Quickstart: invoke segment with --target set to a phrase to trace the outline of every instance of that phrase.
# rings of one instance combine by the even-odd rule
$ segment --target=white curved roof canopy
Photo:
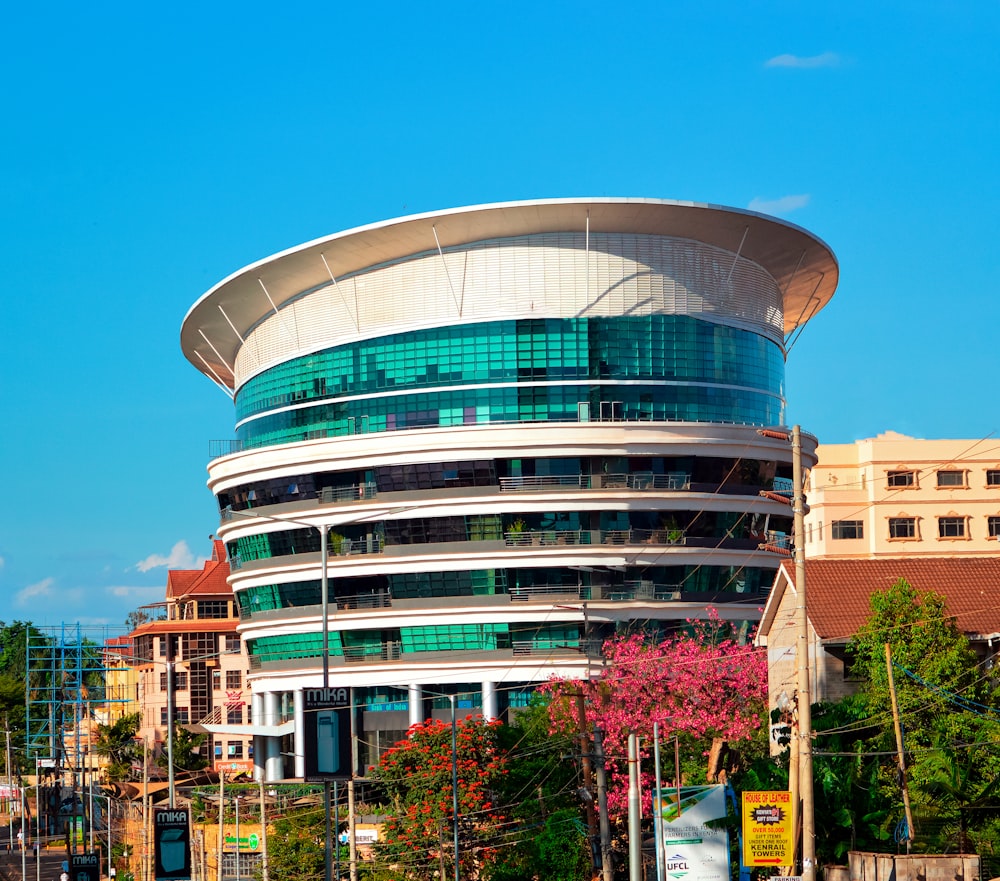
[[[786,336],[802,325],[830,300],[837,286],[839,271],[835,256],[824,242],[800,227],[758,213],[700,203],[645,199],[602,198],[542,200],[493,204],[420,214],[352,229],[309,242],[249,265],[215,285],[194,304],[182,322],[181,345],[185,356],[199,371],[233,389],[235,381],[232,368],[243,339],[263,319],[287,303],[308,290],[369,268],[434,249],[435,233],[442,248],[452,248],[485,240],[557,232],[581,232],[586,228],[588,212],[591,233],[629,233],[690,239],[716,246],[757,264],[775,279],[782,294]]]

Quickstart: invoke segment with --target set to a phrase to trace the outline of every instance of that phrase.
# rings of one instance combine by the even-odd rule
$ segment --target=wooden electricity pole
[[[797,598],[796,614],[798,629],[797,654],[798,704],[798,749],[799,785],[801,800],[802,860],[802,881],[815,881],[816,871],[815,826],[812,749],[811,704],[809,659],[809,629],[806,600],[805,533],[804,516],[805,508],[800,427],[796,424],[792,430],[794,539],[795,557],[795,578]]]
[[[897,750],[898,766],[904,806],[904,812],[907,829],[906,834],[906,846],[908,855],[914,838],[912,815],[910,806],[902,732],[892,666],[890,645],[886,642],[885,647],[886,664]]]

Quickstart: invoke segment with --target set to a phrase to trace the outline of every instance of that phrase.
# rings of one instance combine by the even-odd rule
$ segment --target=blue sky
[[[569,196],[638,196],[702,201],[774,213],[812,230],[832,247],[841,263],[840,291],[797,341],[788,359],[789,418],[828,442],[846,442],[890,429],[922,437],[984,437],[1000,429],[992,394],[997,365],[994,299],[1000,259],[998,97],[1000,5],[989,3],[861,2],[412,3],[68,4],[58,2],[7,9],[0,65],[0,255],[5,270],[0,358],[0,441],[6,497],[0,522],[0,620],[121,625],[130,609],[162,597],[167,567],[199,566],[218,521],[205,481],[209,441],[234,435],[231,402],[182,358],[179,325],[189,306],[214,283],[247,263],[327,233],[404,214],[494,201]]]

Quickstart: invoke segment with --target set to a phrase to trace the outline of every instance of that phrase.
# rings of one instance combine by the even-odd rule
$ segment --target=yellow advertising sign
[[[780,866],[793,864],[794,832],[792,825],[791,794],[786,791],[768,792],[743,792],[742,798],[743,866]]]

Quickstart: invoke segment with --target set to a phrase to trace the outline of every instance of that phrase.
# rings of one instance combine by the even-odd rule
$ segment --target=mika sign
[[[70,873],[71,881],[100,881],[101,875],[100,869],[101,865],[100,856],[98,852],[71,854]]]
[[[158,809],[154,811],[154,873],[155,881],[191,881],[191,859],[189,818],[187,809],[172,809]]]
[[[344,779],[350,779],[352,770],[351,715],[350,692],[345,688],[313,688],[304,690],[305,742],[305,779],[311,782]]]

